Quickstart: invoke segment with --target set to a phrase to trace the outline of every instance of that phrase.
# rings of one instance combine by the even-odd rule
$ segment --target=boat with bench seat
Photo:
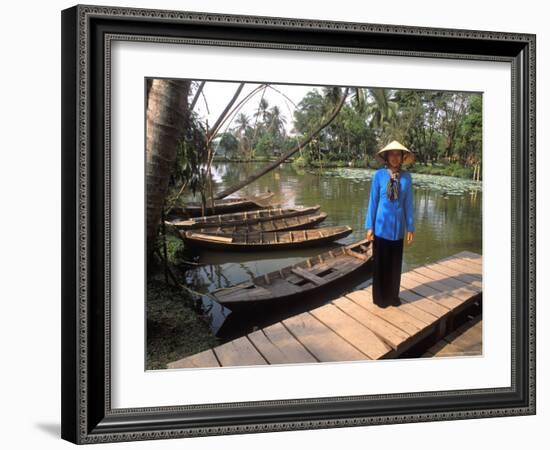
[[[211,296],[222,305],[234,311],[254,306],[281,305],[289,301],[294,301],[306,294],[317,292],[322,290],[326,292],[330,286],[345,279],[364,267],[372,259],[372,241],[362,240],[352,244],[334,249],[309,258],[300,263],[277,270],[254,278],[250,281],[210,292]]]
[[[227,251],[265,251],[290,249],[319,246],[341,239],[351,234],[352,228],[348,226],[336,226],[334,227],[327,227],[289,231],[283,231],[265,232],[261,231],[234,233],[230,235],[224,233],[208,232],[208,230],[194,231],[180,231],[181,236],[188,246]]]

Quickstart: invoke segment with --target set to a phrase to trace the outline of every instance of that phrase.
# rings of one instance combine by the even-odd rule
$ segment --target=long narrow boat
[[[245,211],[255,209],[265,209],[269,207],[268,202],[275,194],[271,192],[268,192],[255,196],[230,198],[216,201],[214,203],[214,208],[207,206],[204,213],[207,215],[218,214],[224,214]],[[182,207],[177,207],[172,209],[172,215],[195,217],[203,214],[202,205],[198,202],[190,202]]]
[[[320,213],[318,214],[311,214],[286,218],[267,220],[249,224],[232,225],[197,229],[192,230],[201,233],[216,233],[217,235],[230,236],[236,234],[260,232],[272,232],[279,231],[296,230],[314,227],[326,219],[327,213]],[[178,230],[179,234],[183,239],[185,230]]]
[[[179,229],[187,229],[206,228],[257,223],[263,221],[300,216],[312,214],[318,211],[320,207],[319,205],[309,207],[303,206],[297,206],[290,208],[277,208],[248,211],[236,213],[215,215],[211,216],[205,216],[187,219],[175,219],[170,221],[166,221],[167,225],[173,226]]]
[[[304,295],[329,290],[331,285],[335,284],[349,277],[367,264],[372,256],[372,242],[362,240],[349,245],[338,248],[307,259],[301,263],[256,277],[249,282],[245,282],[231,287],[219,289],[210,293],[218,302],[234,311],[260,306],[281,306],[290,301],[297,301]]]
[[[199,232],[195,230],[180,232],[181,236],[188,245],[201,248],[230,251],[254,251],[277,250],[300,248],[317,246],[329,243],[347,236],[352,232],[352,228],[348,226],[337,226],[335,227],[326,227],[314,229],[306,229],[290,231],[235,233],[231,235],[227,235],[223,233]]]

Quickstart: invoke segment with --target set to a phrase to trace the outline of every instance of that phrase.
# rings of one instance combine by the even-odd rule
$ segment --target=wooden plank
[[[434,356],[469,356],[482,354],[482,325],[481,316],[479,316],[472,321],[466,323],[428,349]]]
[[[480,266],[476,264],[473,264],[465,260],[459,258],[454,257],[450,258],[446,258],[438,262],[444,263],[453,267],[462,272],[471,274],[477,276],[481,279],[482,275],[482,271]]]
[[[273,297],[273,293],[271,291],[264,288],[260,286],[254,285],[254,287],[249,289],[244,288],[240,290],[227,293],[216,293],[215,297],[217,297],[219,301],[223,302],[240,301],[246,301],[252,299],[269,299]]]
[[[173,362],[167,364],[167,369],[186,368],[197,368],[218,367],[220,366],[215,356],[213,351],[210,349],[205,351],[189,356]]]
[[[245,336],[240,338],[235,339],[213,349],[222,366],[233,366],[256,365],[264,365],[268,363]]]
[[[379,339],[376,334],[334,305],[328,304],[310,311],[311,314],[371,359],[380,359],[392,352],[392,348]]]
[[[302,288],[293,284],[289,282],[283,278],[278,278],[273,280],[271,285],[270,289],[278,295],[282,295],[283,294],[288,295],[296,293],[302,291]]]
[[[431,280],[431,279],[417,273],[413,271],[406,273],[412,279],[418,282],[423,284],[424,286],[432,288],[441,293],[454,298],[460,300],[460,304],[470,299],[474,296],[471,292],[461,288],[452,288],[438,281]]]
[[[326,283],[328,281],[324,279],[315,275],[314,274],[299,267],[295,267],[291,269],[291,272],[317,285],[321,285]]]
[[[465,349],[476,350],[480,351],[482,340],[482,324],[481,315],[467,322],[445,338],[446,341],[451,342]]]
[[[471,261],[481,265],[482,263],[482,255],[469,251],[462,251],[454,255],[455,256],[465,259],[467,259]]]
[[[444,306],[437,303],[437,301],[433,301],[408,289],[401,285],[402,288],[399,295],[401,300],[428,314],[440,319],[448,314],[449,314],[449,308]]]
[[[281,364],[293,362],[303,362],[301,361],[290,361],[283,352],[268,339],[262,330],[258,330],[248,335],[249,340],[253,343],[256,348],[267,361],[270,364]]]
[[[399,308],[399,311],[402,311],[415,318],[419,324],[431,325],[438,320],[441,316],[446,314],[448,310],[446,308],[442,308],[435,303],[425,300],[428,303],[435,307],[440,309],[440,315],[433,314],[417,306],[419,302],[410,300],[410,296],[404,297],[401,295],[404,291],[417,298],[413,300],[424,299],[410,291],[405,291],[403,290],[399,292],[399,297],[401,300],[401,305],[397,306],[390,306],[389,309],[395,308]],[[368,296],[365,301],[368,301],[374,305],[374,301],[372,297],[372,285],[371,285],[362,290],[368,293]]]
[[[424,266],[433,270],[455,278],[470,284],[476,287],[482,288],[481,276],[476,275],[472,275],[458,270],[443,263],[434,263]]]
[[[283,353],[288,361],[296,363],[303,362],[305,363],[310,362],[317,362],[314,356],[306,350],[306,349],[280,322],[267,327],[262,330],[267,339]]]
[[[451,310],[459,306],[463,303],[462,301],[453,297],[440,292],[432,287],[428,286],[414,278],[407,272],[402,274],[401,281],[401,285],[407,289],[411,290],[420,295],[425,297],[441,306],[443,306],[450,310]]]
[[[441,261],[455,267],[463,272],[472,274],[477,276],[481,278],[482,276],[482,267],[478,265],[467,260],[457,258],[447,259]]]
[[[469,356],[464,354],[464,350],[457,346],[444,340],[442,340],[428,350],[433,354],[434,357],[455,356]]]
[[[317,359],[322,362],[337,361],[351,361],[368,359],[367,356],[358,350],[333,331],[310,314],[306,312],[283,320],[285,326],[307,349]]]
[[[381,308],[373,303],[371,286],[349,294],[323,306],[275,324],[207,351],[186,357],[168,364],[168,368],[191,367],[212,367],[242,365],[277,364],[324,361],[362,360],[395,356],[421,338],[443,319],[481,293],[481,265],[471,261],[467,254],[460,258],[453,256],[402,274],[401,305]],[[269,277],[266,281],[272,283],[272,288],[276,291],[294,292],[301,289],[290,283],[291,279],[325,284],[329,279],[357,261],[344,255],[316,265],[309,271],[299,267],[294,268],[287,280]],[[426,352],[424,356],[481,354],[482,325],[480,321],[466,330],[462,327],[449,335]],[[260,290],[271,296],[271,292],[258,286],[247,290],[242,288],[253,284],[247,283],[224,291],[221,297],[227,299],[237,295],[242,301]],[[338,270],[323,277],[316,274],[333,267]],[[303,232],[298,232],[296,239],[300,238]]]
[[[365,289],[349,293],[345,296],[375,315],[397,327],[410,336],[413,336],[426,328],[427,324],[418,320],[396,307],[391,306],[386,308],[382,308],[373,303],[372,294],[370,290]]]
[[[473,296],[481,292],[481,288],[474,286],[471,284],[454,278],[433,270],[427,267],[414,268],[413,272],[422,275],[435,281],[439,281],[444,284],[452,288],[456,288],[458,289],[463,288],[471,292]]]
[[[482,341],[481,337],[475,328],[466,331],[452,340],[451,343],[462,349],[465,353],[472,354],[482,354]]]
[[[383,341],[395,350],[400,350],[403,344],[408,340],[410,336],[397,327],[389,323],[377,316],[373,314],[353,301],[346,297],[340,297],[331,303],[336,306],[372,331]]]
[[[207,240],[212,241],[228,243],[232,243],[233,242],[233,238],[226,237],[200,233],[192,233],[191,232],[190,237],[194,238]]]

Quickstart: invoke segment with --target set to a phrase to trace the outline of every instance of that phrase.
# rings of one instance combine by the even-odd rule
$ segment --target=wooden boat
[[[348,226],[338,226],[334,227],[326,227],[314,229],[306,229],[290,231],[262,232],[236,233],[229,235],[221,233],[203,232],[198,232],[194,230],[180,232],[181,236],[188,245],[197,247],[217,250],[234,251],[247,251],[278,250],[309,247],[321,245],[346,237],[352,232],[352,228]]]
[[[306,228],[312,228],[326,219],[327,213],[320,213],[318,214],[310,214],[302,216],[298,216],[262,221],[249,224],[234,225],[197,229],[192,231],[208,233],[215,233],[219,235],[231,236],[237,233],[270,232],[305,229]],[[183,238],[182,233],[186,230],[178,230],[181,237]]]
[[[266,209],[270,207],[267,201],[275,195],[271,191],[257,196],[231,198],[220,200],[214,202],[214,208],[208,205],[205,209],[205,215],[220,214],[224,214],[238,212],[255,209]],[[201,202],[191,202],[182,207],[177,207],[172,209],[172,216],[185,216],[194,217],[203,215]]]
[[[205,216],[187,219],[177,219],[165,222],[166,224],[180,229],[187,229],[206,228],[257,223],[257,222],[312,214],[319,210],[320,206],[316,205],[311,207],[297,206],[290,208],[277,208],[248,211],[236,213],[215,215],[211,216]]]
[[[349,245],[338,248],[307,259],[298,264],[256,277],[252,281],[239,284],[231,287],[219,289],[210,293],[218,302],[232,310],[246,309],[255,306],[281,306],[289,301],[296,301],[304,295],[324,290],[350,276],[366,265],[372,257],[372,242],[362,240]]]

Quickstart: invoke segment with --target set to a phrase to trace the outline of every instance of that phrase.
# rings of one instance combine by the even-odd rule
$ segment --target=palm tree
[[[268,111],[269,105],[267,100],[263,97],[262,97],[259,103],[258,108],[258,109],[254,115],[258,121],[258,119],[265,123],[268,116]]]
[[[267,121],[269,124],[268,131],[272,131],[275,137],[285,137],[285,130],[286,118],[282,114],[278,106],[274,106],[267,112]]]
[[[147,218],[147,252],[149,257],[154,252],[158,226],[160,221],[164,202],[167,193],[170,176],[175,164],[178,143],[180,134],[188,119],[188,97],[190,89],[190,80],[153,79],[148,93],[146,131],[146,176],[147,198],[146,210]]]
[[[240,113],[235,120],[236,127],[234,128],[234,132],[236,132],[239,137],[239,153],[242,155],[246,155],[248,152],[247,143],[248,139],[247,132],[250,128],[250,120],[246,114]]]
[[[373,88],[368,90],[372,99],[367,108],[368,113],[370,120],[370,125],[376,130],[379,137],[383,136],[387,127],[394,127],[398,117],[398,103],[392,99],[390,90],[381,88]]]

